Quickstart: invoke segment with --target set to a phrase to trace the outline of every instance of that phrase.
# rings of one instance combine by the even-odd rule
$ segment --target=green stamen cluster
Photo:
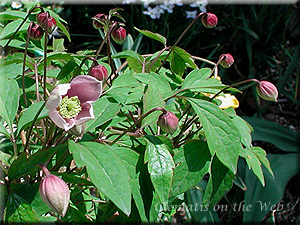
[[[80,102],[78,96],[74,96],[70,98],[67,96],[63,98],[61,102],[58,110],[60,115],[64,118],[67,119],[73,118],[73,117],[77,116],[82,109],[80,105]]]

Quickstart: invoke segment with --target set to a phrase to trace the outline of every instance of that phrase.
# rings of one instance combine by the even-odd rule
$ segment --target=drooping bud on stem
[[[278,95],[278,91],[275,85],[274,86],[271,82],[265,81],[259,81],[256,86],[256,89],[259,96],[263,99],[269,101],[277,101]]]
[[[207,28],[212,28],[216,27],[218,23],[218,19],[216,15],[212,13],[204,13],[202,17],[201,18],[202,24]]]
[[[99,14],[95,15],[93,18],[92,16],[93,21],[93,25],[95,29],[100,29],[104,27],[105,23],[105,22],[107,19],[107,15],[103,14]]]
[[[163,113],[159,116],[158,121],[158,125],[160,126],[161,130],[169,134],[172,134],[176,131],[178,127],[178,123],[179,121],[175,114],[169,111],[166,111],[166,113]]]
[[[65,216],[66,213],[68,208],[70,197],[70,192],[67,184],[60,178],[50,173],[47,168],[43,165],[41,167],[45,175],[40,184],[39,189],[40,196],[41,198],[47,205],[50,208],[60,215]]]
[[[224,68],[228,68],[234,63],[234,59],[232,55],[228,53],[227,54],[223,54],[219,57],[220,61],[220,65],[224,67]]]
[[[52,17],[50,16],[49,12],[44,11],[44,12],[39,13],[36,18],[37,22],[42,28],[46,30],[47,28],[47,32],[51,34],[53,32],[57,25],[56,20]]]
[[[123,44],[126,38],[126,30],[121,26],[117,27],[116,27],[112,30],[111,35],[112,39],[117,43],[119,44]]]
[[[105,81],[108,77],[108,72],[105,66],[100,64],[99,65],[93,66],[89,72],[89,76],[90,75],[101,81]]]
[[[42,27],[37,24],[36,24],[33,22],[31,22],[28,28],[27,33],[31,39],[36,40],[40,40],[43,36],[44,32],[42,28]]]

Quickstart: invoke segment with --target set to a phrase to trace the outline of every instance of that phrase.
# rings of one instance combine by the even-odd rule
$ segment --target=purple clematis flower
[[[55,87],[52,91],[46,103],[46,107],[49,111],[49,116],[52,120],[58,127],[62,128],[67,131],[73,127],[79,125],[81,125],[90,120],[95,118],[94,115],[92,104],[94,102],[99,98],[102,92],[102,82],[93,77],[85,75],[79,75],[72,80],[71,83],[61,84]]]

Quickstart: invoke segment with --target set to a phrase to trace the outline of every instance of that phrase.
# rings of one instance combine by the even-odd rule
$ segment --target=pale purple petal
[[[82,109],[78,115],[76,117],[76,125],[79,125],[84,123],[87,122],[87,121],[95,118],[94,115],[93,108],[91,104],[90,103],[86,103],[81,105]]]
[[[68,130],[74,126],[75,124],[75,123],[74,119],[68,119],[70,120],[65,119],[61,116],[57,110],[52,110],[50,111],[49,112],[49,116],[54,123],[59,127],[62,128],[67,131]]]
[[[48,99],[47,100],[45,107],[49,110],[52,111],[52,110],[56,110],[59,106],[61,102],[62,98],[60,95],[50,95]]]
[[[51,95],[62,95],[62,96],[66,95],[68,91],[71,87],[71,84],[69,83],[65,84],[60,84],[58,85],[52,90]]]
[[[60,103],[62,99],[62,96],[66,95],[68,91],[69,90],[71,85],[68,83],[66,84],[61,84],[56,86],[52,91],[48,99],[47,100],[45,107],[49,110],[54,110],[59,107]]]
[[[71,87],[68,91],[67,96],[68,94],[68,97],[78,96],[79,99],[82,104],[87,102],[91,103],[96,101],[100,96],[102,92],[102,82],[93,77],[85,75],[80,75],[76,77],[71,81]]]

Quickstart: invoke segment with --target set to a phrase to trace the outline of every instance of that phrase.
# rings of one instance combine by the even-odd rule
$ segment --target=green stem
[[[45,29],[45,33],[44,48],[44,73],[43,82],[44,94],[44,98],[45,102],[47,98],[46,87],[47,70],[47,49],[48,33],[48,13],[46,13],[46,17],[45,20],[47,21]]]
[[[249,79],[247,80],[246,80],[236,83],[232,85],[229,85],[222,89],[211,98],[210,97],[210,101],[211,101],[222,92],[228,89],[229,88],[240,85],[245,83],[252,82],[258,83],[260,82],[256,79]]]
[[[164,59],[161,65],[160,66],[156,71],[157,72],[159,71],[166,61],[168,57],[169,57],[171,53],[174,49],[184,36],[187,32],[193,25],[201,15],[206,14],[202,12],[198,14],[194,19],[183,32],[179,37],[175,43],[171,48],[167,55]]]
[[[36,121],[37,121],[38,117],[42,111],[46,103],[45,101],[35,116],[29,129],[28,132],[25,145],[24,148],[24,150],[26,150],[29,144],[29,139],[31,135],[31,132]]]
[[[22,86],[24,101],[26,107],[28,105],[26,96],[25,85],[25,73],[26,59],[28,48],[30,38],[32,27],[33,22],[31,22],[29,26],[27,36],[25,49],[24,54],[23,60],[22,75]]]
[[[135,126],[139,125],[143,119],[152,113],[158,110],[164,112],[162,113],[167,113],[167,112],[164,108],[158,107],[153,109],[152,109],[143,115],[138,119],[127,129],[115,139],[112,141],[110,145],[113,145],[115,143],[128,132],[132,130]]]
[[[95,57],[96,61],[102,49],[110,34],[112,30],[116,25],[118,23],[116,23],[112,24],[112,25],[105,36],[98,49],[96,53]],[[93,64],[92,66],[94,66]]]
[[[162,53],[168,49],[170,48],[168,47],[164,47],[155,58],[147,68],[146,71],[146,73],[149,73],[150,70],[154,64],[162,54]]]
[[[69,153],[68,148],[59,159],[57,163],[50,169],[50,171],[54,171],[58,170],[64,161],[69,155]]]

